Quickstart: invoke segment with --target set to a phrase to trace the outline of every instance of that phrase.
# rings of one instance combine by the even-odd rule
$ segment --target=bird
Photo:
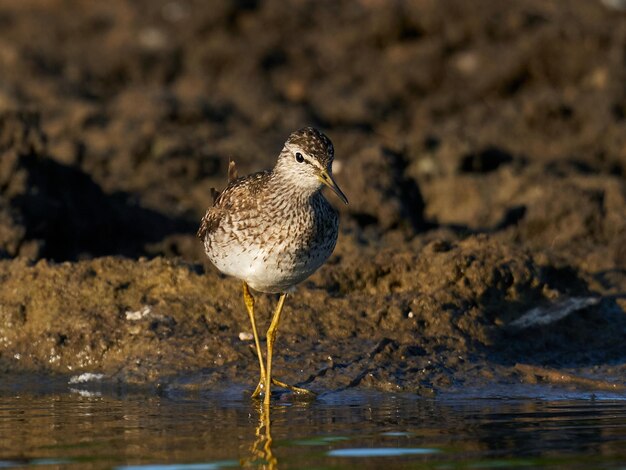
[[[198,234],[208,258],[219,271],[242,281],[244,302],[251,324],[260,370],[260,379],[251,397],[256,398],[263,395],[263,405],[269,405],[272,384],[299,394],[310,394],[307,390],[286,384],[272,377],[272,359],[277,330],[286,296],[324,264],[335,249],[339,231],[338,213],[321,191],[323,187],[328,187],[347,205],[348,199],[337,184],[332,172],[334,149],[332,142],[323,132],[311,127],[305,127],[291,133],[285,142],[273,168],[237,178],[234,162],[229,164],[229,183],[221,193],[211,190],[215,200],[202,219]],[[280,294],[266,334],[266,357],[264,361],[256,325],[254,307],[255,301],[250,289],[261,293]]]

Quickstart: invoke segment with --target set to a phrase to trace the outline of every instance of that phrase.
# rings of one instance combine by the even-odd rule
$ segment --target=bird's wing
[[[257,206],[257,195],[259,188],[267,179],[269,172],[264,171],[231,181],[227,187],[220,193],[215,196],[213,206],[208,209],[202,220],[197,235],[200,239],[204,239],[207,234],[215,230],[219,226],[219,222],[225,213],[233,211],[244,212]],[[231,175],[231,165],[229,165],[229,178]],[[234,169],[234,162],[232,166]]]
[[[238,174],[235,161],[231,160],[229,161],[228,174],[228,182],[230,183],[238,179]]]

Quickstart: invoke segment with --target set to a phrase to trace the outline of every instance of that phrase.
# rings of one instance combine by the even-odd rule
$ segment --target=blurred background
[[[288,133],[307,124],[323,129],[335,143],[337,178],[352,203],[343,210],[342,229],[357,243],[401,246],[416,236],[460,238],[480,231],[589,271],[603,271],[626,267],[626,15],[617,2],[582,0],[519,0],[314,1],[194,0],[134,1],[4,0],[0,10],[0,256],[63,261],[109,254],[181,256],[190,261],[203,260],[202,247],[193,235],[210,200],[210,187],[224,187],[228,158],[236,160],[240,175],[271,167]]]

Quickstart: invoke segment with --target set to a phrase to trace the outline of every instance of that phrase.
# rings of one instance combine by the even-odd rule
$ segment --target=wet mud
[[[278,339],[275,367],[281,379],[319,391],[360,388],[428,394],[466,388],[539,383],[580,390],[626,392],[626,14],[594,1],[446,2],[328,2],[182,1],[89,3],[28,1],[0,3],[0,330],[0,371],[72,377],[86,372],[103,374],[103,382],[179,390],[216,389],[233,382],[253,389],[259,372],[239,281],[222,276],[206,260],[194,232],[211,198],[210,187],[224,187],[229,159],[237,160],[239,175],[271,167],[285,137],[296,128],[311,124],[324,130],[336,144],[336,178],[351,202],[345,207],[329,193],[341,215],[341,233],[336,252],[325,266],[288,297]],[[264,331],[275,297],[258,294],[257,317]]]

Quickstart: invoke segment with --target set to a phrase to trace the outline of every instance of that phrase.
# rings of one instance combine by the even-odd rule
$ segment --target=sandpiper
[[[252,397],[264,396],[264,404],[270,404],[271,383],[297,393],[311,393],[306,390],[291,386],[272,378],[272,353],[281,313],[287,293],[317,270],[334,251],[338,235],[338,214],[320,191],[324,185],[332,189],[345,204],[349,202],[334,180],[332,173],[334,150],[330,139],[320,131],[307,127],[294,132],[288,137],[273,169],[256,173],[242,178],[233,178],[233,167],[229,168],[229,185],[220,193],[215,195],[213,203],[202,220],[198,235],[203,242],[208,259],[222,272],[242,280],[244,301],[251,323],[260,369],[260,379]],[[266,334],[267,356],[264,362],[254,315],[254,299],[248,287],[260,292],[281,294]]]

